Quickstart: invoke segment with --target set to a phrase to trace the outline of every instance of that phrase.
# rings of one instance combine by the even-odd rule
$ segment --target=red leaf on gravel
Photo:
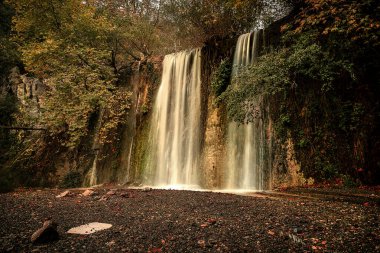
[[[152,248],[148,250],[148,253],[157,253],[162,252],[162,248]]]
[[[318,243],[319,239],[315,238],[311,238],[311,241],[314,243]]]
[[[369,206],[369,202],[365,202],[364,204],[363,202],[363,206]]]
[[[211,218],[206,221],[211,224],[214,224],[218,221],[215,219]]]

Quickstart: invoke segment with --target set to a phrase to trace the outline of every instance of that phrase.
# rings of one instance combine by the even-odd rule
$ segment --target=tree
[[[16,45],[10,40],[11,30],[11,20],[14,12],[10,5],[6,4],[3,0],[0,0],[0,15],[1,19],[0,20],[0,88],[5,84],[5,80],[11,67],[12,67],[19,62],[19,57]]]
[[[117,74],[116,65],[114,59],[115,45],[113,40],[118,39],[117,28],[103,15],[99,15],[96,5],[76,0],[64,1],[45,1],[25,0],[21,1],[10,1],[17,13],[14,20],[15,30],[25,66],[29,74],[41,79],[50,88],[42,107],[42,118],[40,123],[44,124],[52,135],[63,133],[69,137],[61,142],[70,147],[75,147],[88,132],[90,116],[101,108],[113,103],[113,98],[122,96],[124,101],[128,101],[129,93],[115,89]],[[115,124],[119,124],[123,115],[114,115],[116,119]],[[127,107],[123,105],[123,112],[125,115]]]

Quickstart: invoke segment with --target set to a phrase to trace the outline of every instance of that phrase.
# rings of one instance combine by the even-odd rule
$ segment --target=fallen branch
[[[0,129],[18,130],[33,131],[46,131],[48,130],[44,128],[40,128],[24,127],[16,127],[4,126],[0,126]]]

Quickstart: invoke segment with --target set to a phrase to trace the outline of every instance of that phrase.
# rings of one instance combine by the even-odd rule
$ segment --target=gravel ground
[[[223,193],[164,190],[143,190],[119,188],[113,196],[105,194],[111,189],[95,188],[95,195],[85,197],[80,195],[84,189],[71,189],[71,196],[56,198],[63,190],[56,189],[32,190],[19,190],[15,192],[0,195],[0,252],[221,252],[380,252],[379,197],[377,193],[343,194],[332,192],[295,191],[253,194],[246,196]],[[38,229],[46,218],[50,218],[57,222],[60,240],[35,246],[29,240],[34,231]],[[87,235],[66,234],[68,229],[90,222],[101,222],[113,224],[112,228]]]

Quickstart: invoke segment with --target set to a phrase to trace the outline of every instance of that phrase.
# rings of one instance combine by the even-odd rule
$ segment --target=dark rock
[[[57,224],[51,220],[48,220],[44,222],[43,226],[36,231],[35,231],[31,237],[31,242],[35,244],[44,243],[46,243],[57,240],[59,239],[59,235],[57,231]]]
[[[130,198],[130,194],[126,192],[124,192],[119,195],[121,196],[119,197]]]

